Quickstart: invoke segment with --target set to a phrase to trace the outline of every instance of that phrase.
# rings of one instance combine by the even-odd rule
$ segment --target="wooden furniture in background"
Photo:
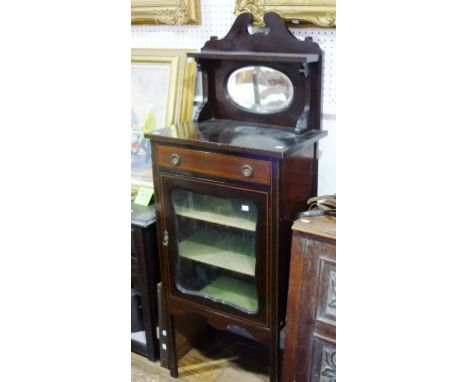
[[[270,33],[249,34],[248,27],[254,19],[250,13],[239,16],[225,38],[219,40],[213,36],[198,53],[188,54],[196,59],[203,78],[203,101],[196,112],[194,124],[179,124],[147,134],[151,144],[158,225],[158,237],[167,324],[169,366],[173,377],[179,376],[176,349],[176,317],[194,313],[202,316],[216,329],[237,331],[268,345],[270,360],[270,381],[278,381],[280,374],[280,331],[284,324],[292,221],[295,215],[317,191],[318,141],[327,134],[320,130],[320,107],[322,54],[319,46],[310,39],[302,41],[295,38],[276,14],[269,13],[264,16]],[[288,77],[293,96],[290,103],[272,113],[237,107],[227,89],[231,74],[239,70],[261,71],[265,70]],[[268,78],[267,89],[255,89],[255,107],[262,91],[266,98],[283,84],[276,78]],[[260,77],[254,77],[253,86]]]
[[[336,218],[329,216],[316,217],[300,218],[293,224],[293,234],[286,323],[286,333],[282,375],[282,382],[336,382],[336,351],[335,347],[336,339]]]
[[[156,333],[158,322],[157,295],[156,285],[160,279],[159,262],[156,239],[156,218],[153,204],[148,207],[136,205],[132,203],[131,238],[131,277],[132,289],[138,290],[141,297],[141,311],[143,317],[144,331],[132,333],[131,349],[135,352],[148,357],[151,361],[155,361],[159,354],[159,344]]]

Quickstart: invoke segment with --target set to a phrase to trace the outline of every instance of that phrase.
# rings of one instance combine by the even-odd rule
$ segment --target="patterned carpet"
[[[163,382],[167,381],[214,382],[268,382],[268,355],[267,348],[252,341],[234,335],[226,334],[216,339],[214,343],[193,349],[179,361],[179,379],[170,378],[169,370],[161,367],[159,361],[154,363],[139,355],[132,353],[132,382]]]

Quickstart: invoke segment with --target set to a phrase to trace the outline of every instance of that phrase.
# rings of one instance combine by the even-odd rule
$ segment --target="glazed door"
[[[266,281],[268,272],[267,239],[268,206],[269,195],[267,191],[262,191],[181,176],[161,175],[164,224],[167,248],[166,253],[171,288],[170,295],[206,306],[255,321],[266,323]]]

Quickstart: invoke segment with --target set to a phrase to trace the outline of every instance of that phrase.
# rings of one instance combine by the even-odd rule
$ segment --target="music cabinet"
[[[239,16],[224,39],[212,37],[199,52],[188,54],[196,59],[203,83],[203,102],[195,112],[193,123],[172,126],[155,131],[146,135],[151,141],[162,281],[164,286],[168,328],[168,348],[171,376],[177,377],[178,373],[175,340],[174,317],[195,312],[217,329],[231,329],[245,333],[269,346],[271,381],[278,381],[280,362],[279,335],[284,324],[292,222],[309,197],[317,194],[318,141],[327,134],[320,130],[320,110],[322,54],[318,45],[309,38],[303,41],[294,38],[276,13],[265,14],[266,31],[252,34],[248,31],[253,15],[246,13]]]

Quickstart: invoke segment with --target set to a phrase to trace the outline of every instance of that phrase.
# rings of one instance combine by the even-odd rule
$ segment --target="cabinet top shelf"
[[[229,151],[273,156],[274,157],[282,157],[293,150],[299,145],[305,142],[315,142],[327,135],[327,131],[313,130],[303,134],[297,135],[287,129],[280,127],[274,128],[261,125],[229,120],[218,120],[214,119],[209,121],[177,124],[166,128],[156,130],[145,135],[145,137],[158,142],[176,144],[180,144],[197,147],[214,148]]]
[[[290,53],[279,53],[257,52],[254,54],[250,51],[226,51],[213,50],[209,51],[205,51],[198,53],[193,53],[191,52],[187,54],[188,57],[192,57],[198,59],[216,59],[240,61],[263,62],[277,62],[300,63],[309,63],[318,62],[320,58],[319,54],[309,53],[310,54]]]

